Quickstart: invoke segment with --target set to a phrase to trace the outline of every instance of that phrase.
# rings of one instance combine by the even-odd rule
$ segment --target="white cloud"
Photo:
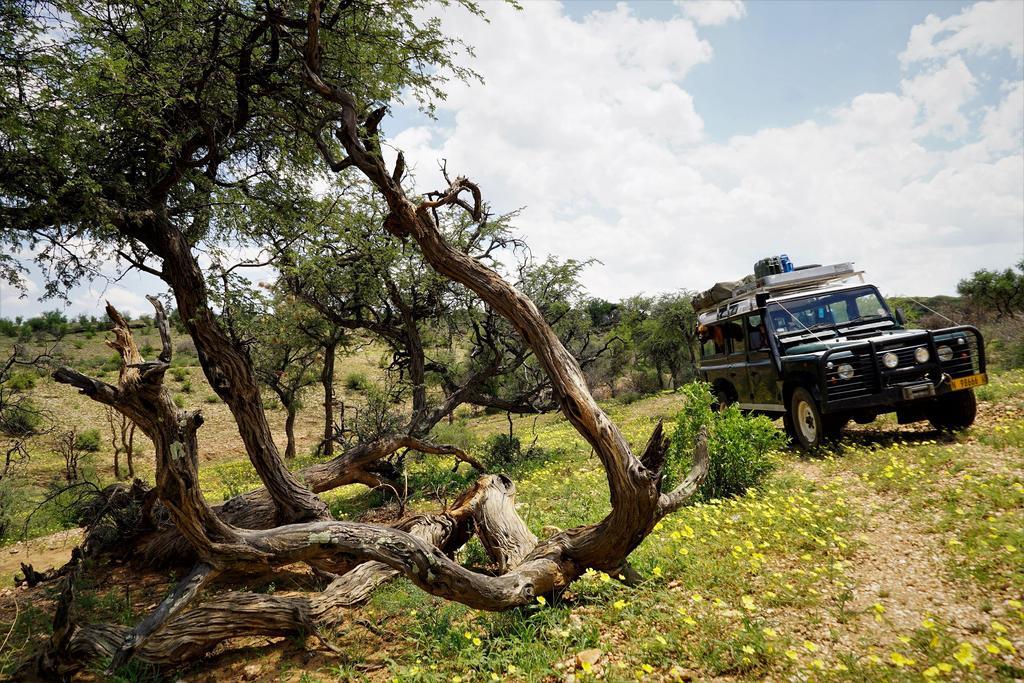
[[[979,2],[963,9],[961,13],[945,19],[930,14],[923,23],[913,27],[906,49],[899,57],[905,66],[914,62],[946,58],[959,53],[987,53],[1005,49],[1018,58],[1024,57],[1024,3],[1019,0],[998,0],[993,2]]]
[[[444,126],[419,126],[402,131],[393,141],[418,168],[421,190],[440,186],[436,160],[446,158],[450,172],[473,176],[498,211],[527,206],[518,224],[536,253],[601,260],[585,277],[593,294],[613,299],[634,293],[699,288],[749,272],[756,258],[785,251],[802,263],[855,260],[888,291],[928,293],[953,291],[957,280],[977,268],[1009,265],[1020,251],[1024,213],[1024,166],[1020,123],[1024,91],[1020,83],[1007,84],[997,107],[971,107],[977,80],[956,51],[981,51],[987,44],[974,27],[980,14],[965,10],[959,49],[946,39],[931,43],[940,60],[902,83],[899,92],[865,93],[817,120],[709,144],[683,79],[693,66],[712,59],[712,49],[685,17],[659,21],[637,19],[624,5],[573,22],[553,3],[527,3],[522,13],[496,7],[489,25],[457,18],[451,24],[479,49],[475,67],[486,77],[485,86],[455,87],[443,107],[452,113]],[[938,134],[951,140],[947,149],[928,148],[923,141]],[[923,40],[917,28],[910,44]]]
[[[675,0],[675,4],[679,7],[686,16],[692,19],[699,25],[721,25],[733,19],[742,18],[746,13],[746,9],[742,0]]]
[[[902,82],[901,90],[924,108],[926,118],[918,134],[925,135],[932,134],[952,140],[962,137],[968,130],[969,122],[961,109],[973,98],[976,92],[976,81],[961,56],[955,56],[946,61],[944,65]]]

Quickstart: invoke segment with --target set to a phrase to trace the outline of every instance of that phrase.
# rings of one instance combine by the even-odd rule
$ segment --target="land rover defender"
[[[742,409],[783,419],[786,430],[803,449],[816,450],[825,440],[837,437],[850,420],[867,425],[881,414],[895,412],[900,424],[929,420],[937,430],[962,430],[973,424],[977,410],[973,388],[987,383],[983,335],[973,326],[956,326],[933,330],[907,329],[899,311],[892,311],[880,292],[848,263],[794,268],[787,257],[759,260],[754,275],[737,282],[720,283],[694,298],[701,351],[697,374],[711,385],[721,405],[736,404]]]

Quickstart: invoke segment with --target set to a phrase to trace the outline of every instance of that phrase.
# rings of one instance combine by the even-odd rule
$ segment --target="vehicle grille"
[[[938,382],[940,372],[955,378],[973,375],[982,371],[980,338],[974,331],[964,330],[951,340],[937,341],[935,347],[946,345],[953,349],[953,358],[948,361],[939,361],[936,352],[930,349],[931,356],[928,362],[921,364],[917,363],[914,355],[917,348],[929,348],[928,336],[924,336],[908,339],[904,338],[888,345],[880,344],[875,346],[878,375],[868,347],[855,349],[853,357],[830,359],[832,367],[825,370],[829,402],[865,397],[894,386],[928,380]],[[893,369],[887,369],[882,364],[882,356],[889,352],[897,354],[899,364]],[[838,366],[849,363],[854,369],[854,376],[847,380],[839,379]]]
[[[876,391],[876,382],[872,363],[869,354],[865,353],[851,358],[845,358],[834,361],[833,368],[826,370],[826,380],[828,384],[828,395],[830,400],[841,400],[869,395]],[[854,368],[854,374],[852,378],[844,380],[838,377],[838,365],[849,364]]]
[[[978,348],[978,338],[973,334],[968,334],[963,337],[965,344],[960,344],[945,342],[939,342],[939,345],[949,345],[954,351],[953,359],[941,363],[943,371],[953,377],[969,376],[981,372],[980,365],[980,354]]]

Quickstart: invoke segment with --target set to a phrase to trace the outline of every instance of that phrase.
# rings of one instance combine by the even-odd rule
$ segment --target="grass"
[[[1024,646],[1024,578],[1024,473],[1021,469],[1024,372],[995,375],[980,397],[985,423],[959,438],[903,430],[888,419],[873,426],[874,432],[855,432],[826,458],[809,460],[789,451],[779,455],[779,469],[760,487],[733,498],[692,505],[662,521],[630,557],[643,582],[630,588],[611,576],[591,572],[559,596],[502,614],[486,613],[431,597],[401,579],[377,591],[369,604],[325,636],[345,653],[343,657],[305,655],[316,640],[291,639],[276,647],[282,655],[267,659],[261,649],[238,665],[256,661],[285,680],[533,681],[574,675],[577,680],[671,680],[692,677],[864,681],[1013,679],[1022,676],[1020,651]],[[518,510],[537,536],[598,520],[609,508],[604,472],[590,448],[559,415],[514,418],[513,430],[526,449],[533,442],[543,455],[510,468],[518,490]],[[907,521],[933,542],[941,573],[964,590],[957,606],[985,617],[971,625],[901,602],[897,575],[876,590],[866,587],[858,565],[867,552],[899,553],[900,548],[873,548],[866,533],[880,511]],[[232,441],[237,438],[224,404],[210,402],[200,441],[216,445],[204,450],[199,483],[209,500],[216,502],[261,485],[251,466]],[[430,456],[410,459],[411,510],[437,510],[436,493],[450,501],[475,475],[464,465],[453,474],[450,459]],[[635,449],[644,445],[656,420],[675,416],[680,395],[666,392],[634,402],[610,401],[604,405]],[[11,628],[10,646],[0,657],[0,670],[7,673],[36,637],[47,632],[50,614],[44,605],[24,605],[13,628],[9,609],[0,613],[0,636]],[[146,607],[122,590],[85,586],[78,607],[86,617],[132,624]],[[488,437],[509,430],[505,415],[466,415],[448,430],[479,456]],[[355,485],[324,495],[337,517],[352,520],[382,497]],[[60,470],[52,454],[39,454],[31,461],[31,479],[42,484]],[[313,443],[320,429],[315,406],[300,414],[300,442]],[[44,400],[78,400],[42,377],[30,394]],[[192,669],[197,678],[216,668],[219,677],[238,678],[226,660],[215,659]],[[460,562],[486,564],[482,549],[475,541],[459,552]],[[197,368],[181,378],[194,384],[193,397],[212,395]],[[361,364],[350,363],[338,376],[360,371],[375,376],[374,353]],[[114,680],[152,680],[151,670],[125,670]],[[356,399],[361,390],[347,390],[342,379],[339,390],[347,402]],[[291,465],[296,471],[317,459],[303,454]]]

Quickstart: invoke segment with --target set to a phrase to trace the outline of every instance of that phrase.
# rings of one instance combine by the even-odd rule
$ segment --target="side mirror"
[[[758,308],[764,308],[767,302],[769,297],[768,293],[762,292],[755,295],[755,301]]]
[[[895,319],[898,325],[902,327],[905,323],[905,319],[902,310],[899,308],[895,308]]]

